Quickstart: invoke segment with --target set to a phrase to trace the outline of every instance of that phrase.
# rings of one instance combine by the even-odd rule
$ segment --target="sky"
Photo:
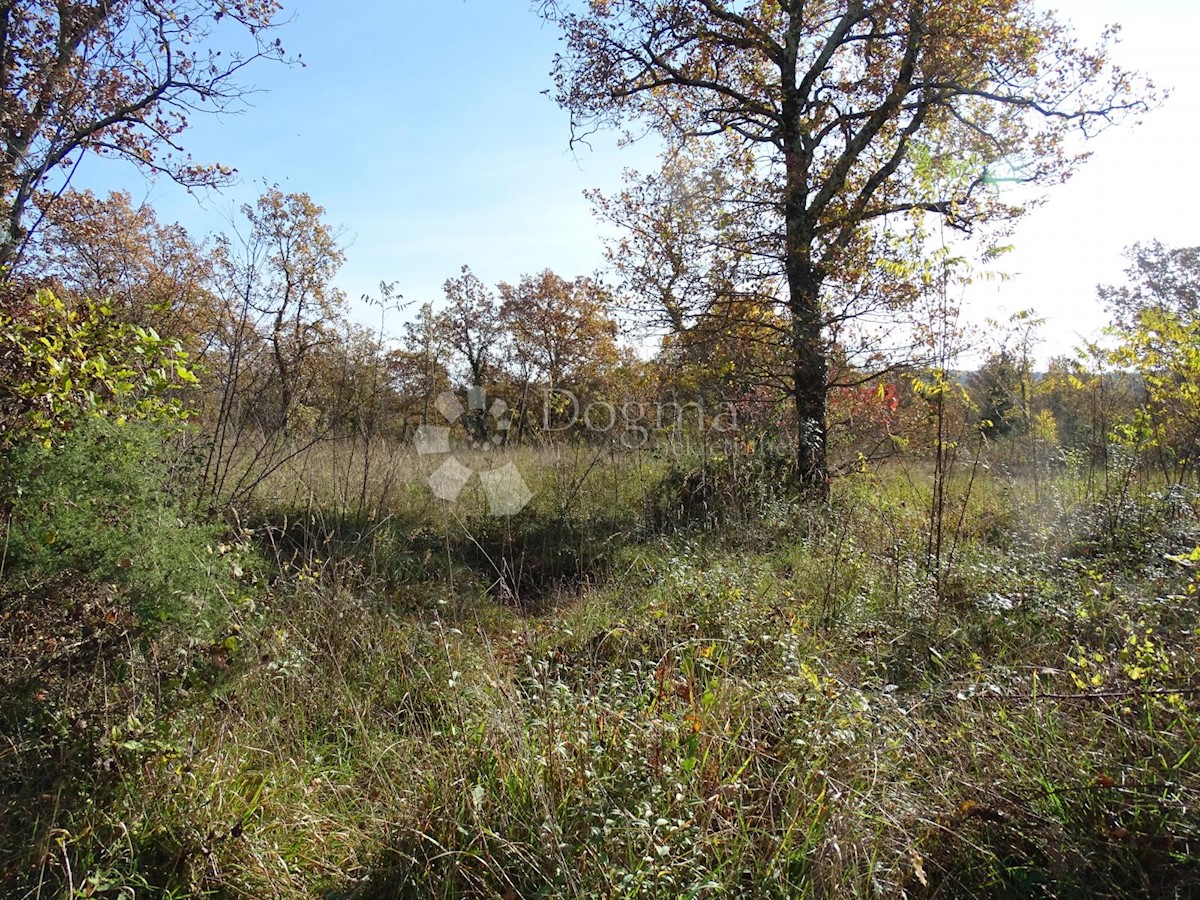
[[[594,272],[603,265],[602,230],[582,192],[618,189],[622,168],[652,169],[656,148],[652,139],[619,148],[614,133],[594,136],[589,147],[570,148],[569,117],[548,98],[552,58],[560,46],[557,31],[530,12],[528,0],[285,0],[288,23],[279,31],[289,52],[302,55],[304,66],[261,65],[248,74],[258,90],[241,114],[197,118],[184,142],[199,162],[219,161],[238,169],[238,184],[197,198],[167,180],[148,181],[127,165],[91,159],[79,170],[77,186],[125,190],[155,206],[161,221],[179,221],[197,234],[227,229],[240,204],[253,201],[268,183],[312,196],[347,241],[347,260],[338,284],[352,298],[378,293],[379,282],[388,280],[412,304],[441,300],[441,284],[466,264],[489,285],[550,268],[567,277]],[[1062,353],[1098,332],[1105,319],[1095,299],[1095,285],[1121,281],[1126,246],[1155,238],[1176,246],[1200,245],[1197,218],[1200,115],[1200,2],[1186,0],[1047,0],[1092,43],[1106,23],[1122,24],[1122,39],[1112,56],[1124,67],[1139,70],[1173,93],[1139,125],[1109,130],[1092,143],[1093,158],[1023,221],[1012,239],[1015,249],[999,266],[1010,279],[973,286],[967,294],[967,317],[976,322],[1030,308],[1046,319],[1040,358]],[[408,313],[388,312],[384,327],[395,335]],[[379,316],[358,303],[359,315],[377,325]]]

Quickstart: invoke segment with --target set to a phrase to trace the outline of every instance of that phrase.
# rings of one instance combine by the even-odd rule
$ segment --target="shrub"
[[[175,452],[177,428],[160,423],[96,418],[82,420],[57,447],[29,443],[11,455],[16,492],[12,508],[5,578],[11,586],[24,587],[70,572],[119,587],[142,619],[195,623],[229,582],[231,566],[215,554],[220,526],[191,521],[181,494],[188,476]]]
[[[196,377],[186,365],[187,356],[177,342],[162,338],[151,330],[121,322],[106,305],[82,299],[69,306],[48,290],[40,290],[30,298],[11,287],[0,285],[0,451],[12,450],[29,441],[52,442],[55,436],[83,414],[123,414],[145,419],[170,420],[181,418],[182,406],[169,392],[173,386],[196,383]]]

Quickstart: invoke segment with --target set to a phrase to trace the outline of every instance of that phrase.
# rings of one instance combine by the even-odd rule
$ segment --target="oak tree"
[[[495,352],[502,335],[496,295],[464,264],[460,276],[445,280],[443,290],[446,303],[438,318],[437,326],[458,357],[468,385],[476,387],[484,386],[488,375],[495,363]]]
[[[567,0],[540,3],[543,14],[561,25],[567,46],[554,65],[557,101],[571,112],[574,136],[607,125],[636,122],[652,127],[674,144],[719,138],[740,158],[754,156],[753,193],[742,206],[776,221],[763,235],[770,239],[783,284],[780,302],[788,317],[791,391],[797,420],[796,472],[801,483],[823,494],[827,490],[826,437],[827,346],[823,306],[831,290],[854,290],[869,261],[864,252],[889,231],[910,230],[914,220],[930,214],[960,229],[1022,212],[990,188],[997,167],[1017,168],[1022,180],[1043,185],[1065,178],[1085,155],[1070,135],[1089,135],[1121,116],[1147,108],[1140,81],[1108,63],[1105,46],[1086,48],[1057,20],[1027,0],[592,0],[578,8]]]
[[[470,388],[484,389],[496,366],[499,347],[503,336],[499,308],[495,294],[464,264],[459,277],[445,280],[443,289],[446,303],[438,317],[436,326],[457,358],[459,371]],[[467,419],[467,425],[476,440],[485,441],[487,436],[487,417],[485,409],[473,408]]]
[[[279,188],[270,188],[253,205],[242,206],[249,226],[249,240],[262,254],[257,310],[268,317],[269,341],[277,377],[279,424],[285,427],[305,381],[305,363],[314,350],[333,341],[331,334],[345,307],[345,295],[332,284],[345,259],[340,233],[324,221],[325,210],[304,193],[283,193]]]
[[[51,202],[86,152],[122,158],[146,170],[164,174],[190,187],[224,182],[233,172],[220,164],[201,165],[194,162],[179,143],[193,113],[236,108],[248,90],[240,80],[247,66],[260,59],[282,59],[284,50],[272,31],[280,6],[277,0],[9,0],[0,4],[0,267],[16,264],[36,226],[35,201]]]
[[[597,216],[620,229],[604,249],[608,264],[620,281],[620,296],[644,325],[672,336],[703,329],[705,317],[718,298],[733,299],[736,293],[748,294],[753,258],[746,243],[747,219],[728,212],[730,196],[737,188],[735,174],[729,171],[728,158],[716,159],[706,146],[665,153],[660,170],[651,173],[625,172],[625,187],[612,197],[595,190],[587,192]]]
[[[121,320],[182,340],[201,362],[211,341],[216,339],[220,313],[210,287],[212,264],[203,242],[197,241],[181,225],[161,223],[151,205],[134,205],[128,192],[115,192],[101,198],[88,191],[67,190],[50,209],[34,245],[32,263],[40,278],[53,282],[62,297],[74,300],[91,298],[109,303]]]
[[[618,355],[616,341],[617,327],[609,312],[611,298],[607,289],[594,279],[583,276],[568,281],[548,269],[535,276],[523,276],[517,285],[500,284],[501,318],[516,356],[534,376],[544,378],[551,389],[566,385],[577,386],[614,364]]]
[[[668,367],[677,388],[686,392],[692,386],[704,393],[703,386],[728,385],[733,367],[739,383],[758,377],[777,384],[779,348],[787,340],[786,322],[773,312],[781,275],[769,255],[761,253],[761,218],[738,199],[745,195],[747,159],[737,166],[729,156],[716,157],[711,147],[695,146],[666,153],[660,170],[646,175],[627,171],[625,188],[611,198],[593,190],[589,195],[599,216],[621,229],[605,248],[609,265],[620,281],[622,302],[632,319],[663,338],[662,363]],[[707,394],[691,399],[709,401]]]
[[[430,425],[435,401],[439,394],[451,389],[452,385],[448,368],[450,348],[438,325],[438,318],[431,304],[427,303],[420,306],[413,318],[405,323],[401,346],[387,353],[388,381],[398,395],[408,399],[415,407],[408,414],[419,425]]]
[[[324,209],[304,193],[286,193],[271,187],[254,204],[241,207],[246,224],[214,238],[212,290],[219,307],[218,327],[209,365],[212,392],[205,415],[211,446],[203,475],[214,496],[235,497],[249,493],[261,479],[295,452],[288,440],[300,434],[327,436],[331,423],[328,408],[318,429],[320,382],[337,363],[328,361],[344,333],[345,295],[332,283],[344,259],[339,231],[324,220]]]

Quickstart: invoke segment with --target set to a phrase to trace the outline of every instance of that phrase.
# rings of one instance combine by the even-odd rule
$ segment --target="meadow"
[[[953,897],[1190,897],[1200,890],[1200,644],[1196,633],[1200,559],[1200,500],[1194,487],[1076,461],[1006,466],[1000,446],[948,475],[939,516],[929,462],[898,460],[835,480],[828,504],[794,502],[767,459],[729,446],[690,456],[563,443],[463,458],[480,468],[515,462],[536,496],[516,517],[491,517],[476,481],[454,505],[433,498],[424,479],[435,466],[402,444],[324,444],[299,454],[262,483],[254,501],[223,531],[193,535],[182,514],[165,553],[206,586],[209,614],[147,633],[114,594],[64,571],[10,595],[0,627],[5,631],[0,884],[13,897]],[[139,573],[145,556],[117,559],[114,571]],[[51,465],[28,484],[52,481]]]
[[[1119,46],[1117,24],[1079,30],[1035,0],[809,3],[748,0],[533,0],[538,42],[494,3],[344,4],[251,0],[6,0],[0,7],[0,898],[23,899],[533,900],[1200,897],[1200,249],[1155,240],[1189,233],[1169,182],[1178,133],[1135,144],[1032,239],[1017,228],[1092,155],[1091,137],[1157,115],[1171,95],[1184,3],[1137,4],[1148,73]],[[255,71],[306,68],[306,81],[255,83]],[[1124,281],[1110,281],[1116,241],[1126,242]],[[539,93],[558,107],[553,122],[530,111]],[[1055,312],[1050,339],[1032,302]],[[250,131],[233,124],[262,103]]]

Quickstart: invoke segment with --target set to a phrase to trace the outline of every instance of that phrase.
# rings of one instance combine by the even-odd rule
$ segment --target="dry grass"
[[[448,512],[420,492],[427,462],[379,447],[370,467],[366,529],[352,489],[363,471],[324,447],[264,484],[254,535],[282,573],[233,606],[224,634],[189,646],[169,668],[130,639],[123,654],[95,652],[125,671],[69,667],[71,677],[115,698],[133,684],[137,708],[92,711],[87,740],[75,740],[65,712],[60,731],[22,724],[37,695],[10,709],[9,822],[50,786],[80,802],[52,808],[27,841],[11,829],[2,865],[8,896],[49,896],[94,882],[92,896],[371,897],[1188,897],[1200,890],[1198,568],[1181,557],[1198,542],[1195,498],[1091,498],[1066,474],[1047,484],[990,477],[971,487],[943,590],[936,590],[923,554],[928,492],[918,470],[859,476],[839,484],[831,508],[812,512],[764,501],[736,525],[651,527],[671,481],[665,461],[568,449],[516,454],[539,497],[517,520],[493,520],[475,500]],[[93,756],[17,789],[12,774],[48,748],[69,756],[90,741]],[[43,680],[65,711],[75,690]],[[539,579],[547,588],[534,604],[522,590]],[[711,498],[734,497],[714,472]],[[531,580],[505,576],[523,565]]]

